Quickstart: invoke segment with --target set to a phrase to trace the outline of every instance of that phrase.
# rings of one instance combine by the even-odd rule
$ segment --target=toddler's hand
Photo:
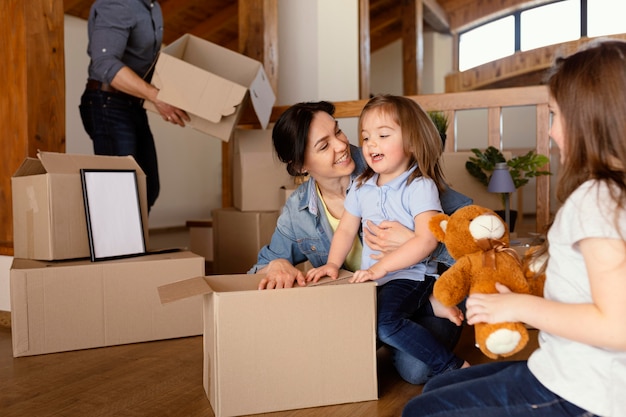
[[[306,275],[306,282],[317,282],[325,276],[329,276],[332,279],[337,279],[338,275],[339,267],[333,264],[327,264],[320,267],[309,270]]]

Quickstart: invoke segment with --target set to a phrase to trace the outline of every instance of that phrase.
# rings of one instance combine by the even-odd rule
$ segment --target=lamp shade
[[[488,192],[497,193],[510,193],[515,191],[516,189],[513,181],[505,161],[500,163],[496,163],[495,167],[488,185]]]

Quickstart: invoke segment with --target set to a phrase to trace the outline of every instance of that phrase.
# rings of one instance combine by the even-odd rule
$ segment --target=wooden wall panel
[[[13,233],[11,191],[11,177],[26,156],[36,157],[37,150],[65,152],[65,94],[63,29],[64,25],[63,2],[46,0],[1,0],[0,5],[0,15],[3,21],[0,27],[0,37],[5,47],[0,48],[0,92],[0,117],[2,152],[2,162],[0,166],[0,255],[13,255]]]

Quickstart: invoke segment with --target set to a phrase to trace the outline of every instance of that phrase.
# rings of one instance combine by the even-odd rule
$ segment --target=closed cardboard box
[[[256,286],[263,275],[229,275],[198,277],[158,288],[162,301],[168,305],[203,294],[204,307],[204,349],[203,380],[205,392],[217,417],[226,417],[378,399],[377,383],[375,326],[376,318],[376,283],[351,284],[345,283],[351,274],[343,273],[333,284],[269,291],[259,291]]]
[[[245,273],[256,263],[259,250],[265,245],[269,244],[276,225],[279,214],[279,211],[257,212],[244,212],[231,207],[212,210],[214,249],[213,271],[217,274],[228,274]]]
[[[145,175],[132,156],[98,156],[47,152],[39,152],[36,158],[26,158],[12,178],[14,245],[14,256],[18,258],[44,260],[58,260],[90,257],[89,243],[80,172],[80,168],[97,169],[131,169],[136,171],[141,212],[144,231],[144,240],[148,245],[148,217]]]
[[[274,152],[270,130],[258,130],[236,129],[234,139],[233,172],[233,206],[242,211],[273,211],[282,209],[284,192],[281,187],[293,186],[293,180],[286,170],[285,164],[279,161]]]
[[[201,308],[202,300],[190,299],[168,305],[161,305],[157,288],[161,285],[204,274],[204,258],[186,251],[168,253],[156,254],[120,260],[93,263],[88,260],[47,262],[15,258],[10,271],[12,336],[14,357],[42,354],[197,335],[203,332]]]
[[[244,106],[249,98],[263,130],[267,127],[275,99],[274,93],[261,63],[253,59],[192,35],[186,34],[161,50],[151,83],[159,89],[158,99],[186,111],[191,119],[190,126],[222,141],[229,141],[233,131],[239,120]],[[152,103],[147,101],[143,104],[148,110],[156,111]]]

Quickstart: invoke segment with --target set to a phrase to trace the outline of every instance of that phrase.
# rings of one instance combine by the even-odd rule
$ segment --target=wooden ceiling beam
[[[436,0],[422,0],[423,2],[424,23],[426,24],[435,31],[439,33],[450,33],[450,25],[447,14],[445,11]]]

